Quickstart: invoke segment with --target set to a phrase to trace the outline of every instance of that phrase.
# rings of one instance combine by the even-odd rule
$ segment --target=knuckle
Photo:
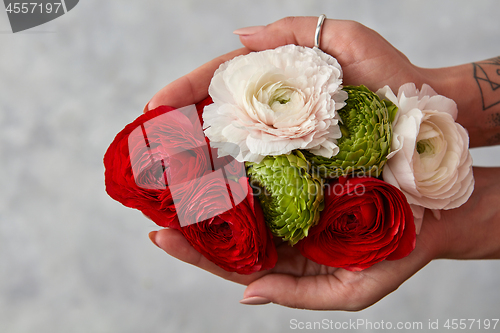
[[[290,32],[293,31],[300,26],[299,18],[294,16],[289,16],[279,20],[272,25],[273,27],[274,28],[278,30]]]

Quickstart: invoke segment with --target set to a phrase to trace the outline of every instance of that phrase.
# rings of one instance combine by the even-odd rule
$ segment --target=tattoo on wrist
[[[485,110],[500,103],[500,56],[488,60],[472,63],[473,67],[473,74],[479,88],[481,96],[483,110]]]

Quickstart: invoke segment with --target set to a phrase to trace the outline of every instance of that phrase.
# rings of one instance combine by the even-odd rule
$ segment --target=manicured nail
[[[250,26],[252,27],[247,27],[238,29],[232,32],[234,33],[234,34],[242,36],[243,35],[252,35],[260,31],[266,27],[264,26]]]
[[[258,296],[253,296],[251,297],[245,298],[240,301],[241,304],[250,305],[262,305],[267,304],[271,302],[270,300],[264,297]]]
[[[156,239],[157,231],[152,231],[149,233],[149,237],[150,239],[153,243],[154,244],[158,247],[159,247],[157,243],[156,244]]]

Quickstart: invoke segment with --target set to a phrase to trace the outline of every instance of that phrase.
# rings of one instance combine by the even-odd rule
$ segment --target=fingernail
[[[252,27],[247,27],[238,29],[232,32],[234,33],[234,34],[242,36],[243,35],[252,35],[260,31],[266,27],[264,26],[250,26]]]
[[[156,237],[157,231],[152,231],[149,233],[149,237],[150,239],[153,243],[154,244],[158,247],[159,247],[157,243],[156,242]]]
[[[262,305],[267,304],[271,302],[270,300],[264,297],[258,296],[254,296],[246,298],[245,298],[241,300],[240,301],[241,304],[250,305]]]
[[[149,101],[144,108],[143,111],[143,113],[145,113],[149,111]]]

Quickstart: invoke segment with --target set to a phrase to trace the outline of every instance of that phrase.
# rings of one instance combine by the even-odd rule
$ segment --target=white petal
[[[337,150],[335,139],[340,137],[341,133],[338,124],[338,115],[336,111],[344,105],[348,94],[342,88],[342,71],[336,59],[320,51],[294,45],[288,45],[272,50],[267,50],[237,57],[221,65],[215,73],[208,91],[215,103],[203,111],[205,133],[211,142],[227,142],[239,144],[241,149],[238,159],[255,161],[265,155],[285,154],[295,149],[310,149],[323,155],[336,154]]]

